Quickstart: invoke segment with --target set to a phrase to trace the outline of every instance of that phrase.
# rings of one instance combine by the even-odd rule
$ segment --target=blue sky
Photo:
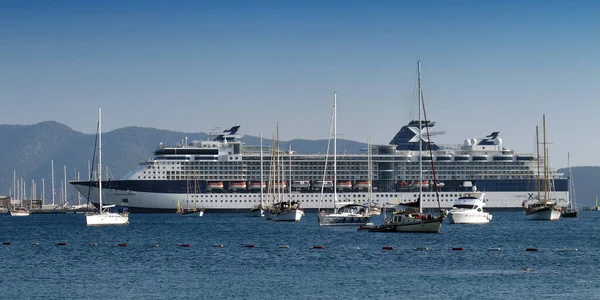
[[[239,122],[245,134],[258,135],[261,131],[269,136],[279,121],[282,139],[303,138],[325,138],[328,132],[333,92],[338,92],[338,131],[341,137],[365,142],[370,133],[376,143],[387,143],[400,127],[416,116],[414,109],[417,59],[422,61],[423,85],[429,118],[438,122],[436,128],[447,132],[435,141],[442,144],[459,144],[466,138],[481,137],[498,130],[506,146],[521,152],[534,152],[535,126],[541,123],[542,114],[547,113],[551,160],[556,167],[566,166],[567,152],[571,152],[571,165],[600,165],[600,157],[595,154],[600,145],[595,133],[598,126],[600,57],[598,33],[600,28],[600,2],[590,1],[184,1],[1,1],[0,6],[0,122],[6,124],[32,124],[52,119],[86,133],[95,131],[97,105],[103,106],[103,127],[106,131],[127,126],[142,126],[188,132],[207,131],[216,126],[226,127]]]

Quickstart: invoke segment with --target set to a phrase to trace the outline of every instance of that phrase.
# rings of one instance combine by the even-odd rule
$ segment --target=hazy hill
[[[82,179],[88,177],[88,163],[93,157],[95,134],[86,134],[75,131],[60,123],[49,121],[31,125],[0,125],[0,140],[2,144],[0,151],[0,194],[8,195],[13,181],[13,171],[17,171],[17,178],[25,180],[28,196],[32,180],[35,180],[38,188],[38,197],[41,197],[42,178],[45,179],[45,191],[46,199],[51,200],[51,160],[54,160],[56,202],[60,194],[60,185],[64,178],[64,166],[67,165],[67,181],[75,179],[78,170]],[[126,127],[103,134],[103,165],[109,169],[108,175],[112,178],[120,178],[135,167],[139,161],[146,160],[152,156],[152,152],[160,142],[169,145],[179,144],[186,136],[188,141],[208,139],[205,133],[185,133],[142,127]],[[572,167],[576,195],[579,206],[592,205],[596,196],[600,194],[598,183],[600,179],[600,167],[583,167]],[[285,150],[292,143],[292,149],[299,153],[325,153],[327,148],[327,140],[299,140],[282,141],[279,146]],[[338,139],[338,152],[359,153],[366,147],[366,143]],[[246,135],[241,140],[248,145],[259,145],[259,137]],[[265,138],[263,142],[265,146],[271,146],[271,140]],[[74,190],[68,185],[71,199],[74,195]],[[565,168],[558,171],[569,174]]]
[[[88,162],[92,159],[96,136],[75,131],[67,126],[57,122],[48,121],[32,125],[0,125],[0,138],[2,145],[0,152],[0,195],[8,195],[13,183],[13,171],[17,172],[16,179],[24,179],[27,189],[27,195],[31,194],[30,187],[34,179],[38,189],[38,198],[41,197],[42,179],[45,179],[45,198],[51,200],[51,161],[54,160],[55,192],[56,203],[60,194],[61,181],[64,182],[64,166],[67,165],[67,181],[76,179],[76,174],[78,170],[82,179],[88,177]],[[103,165],[111,178],[120,178],[136,167],[138,162],[149,159],[159,143],[173,145],[181,143],[186,136],[188,141],[199,140],[208,140],[206,133],[185,133],[142,127],[127,127],[103,133]],[[286,149],[292,143],[292,149],[299,153],[325,153],[327,148],[327,140],[292,140],[280,142],[280,147]],[[367,144],[339,139],[338,148],[340,152],[357,153]],[[241,140],[250,145],[259,145],[260,138],[246,135]],[[68,184],[69,198],[74,197],[74,189]],[[263,142],[266,147],[270,147],[272,141],[264,137]]]

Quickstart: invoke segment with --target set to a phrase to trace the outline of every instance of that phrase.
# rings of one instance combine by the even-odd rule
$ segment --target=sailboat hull
[[[264,210],[261,208],[253,208],[252,210],[251,208],[250,215],[252,217],[263,217],[264,215]]]
[[[10,211],[11,216],[29,216],[30,214],[30,212],[28,211]]]
[[[304,216],[304,212],[302,210],[298,209],[291,209],[293,210],[288,210],[273,214],[272,215],[272,220],[276,221],[280,221],[295,222],[300,221],[303,216]]]
[[[319,215],[319,226],[344,226],[361,225],[366,225],[369,221],[369,217],[367,216],[354,215],[336,214],[332,214],[328,215]]]
[[[94,226],[115,225],[125,225],[129,224],[128,217],[124,215],[116,213],[99,213],[95,214],[90,214],[86,215],[86,222],[88,226]]]
[[[524,215],[527,220],[559,220],[561,215],[561,211],[554,209],[544,209],[546,210],[542,210],[528,214]]]
[[[432,233],[439,233],[442,225],[443,219],[440,219],[428,221],[423,221],[414,223],[400,224],[393,224],[393,228],[395,232],[409,232]]]

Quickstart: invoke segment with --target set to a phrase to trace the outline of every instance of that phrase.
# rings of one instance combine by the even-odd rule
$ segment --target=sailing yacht
[[[562,212],[562,217],[565,218],[576,218],[578,215],[579,211],[578,211],[575,199],[575,190],[573,181],[573,177],[570,166],[570,154],[568,154],[568,159],[569,181],[569,198],[568,205]]]
[[[185,182],[187,186],[186,189],[186,205],[185,209],[181,204],[179,199],[177,202],[177,207],[176,214],[183,216],[197,216],[202,217],[204,213],[204,208],[197,208],[197,182],[198,181],[194,180],[194,192],[191,201],[189,195],[190,193],[189,180]],[[190,201],[194,203],[194,207],[189,207],[189,203]],[[196,178],[196,174],[194,174],[194,178]]]
[[[596,206],[584,207],[585,212],[586,211],[600,211],[600,208],[598,200],[598,196],[596,196],[595,205]]]
[[[544,113],[543,118],[543,148],[544,154],[543,177],[543,181],[541,180],[540,167],[539,135],[539,130],[536,125],[536,141],[538,172],[537,180],[538,192],[537,198],[532,202],[527,203],[523,202],[525,218],[529,220],[556,220],[560,219],[561,213],[561,208],[554,202],[549,199],[549,194],[550,183],[547,176],[548,172],[548,153],[546,139],[546,119]],[[540,191],[543,186],[543,193]]]
[[[114,205],[103,206],[102,201],[102,155],[101,122],[101,109],[99,106],[98,111],[98,180],[99,206],[99,212],[88,212],[86,215],[86,222],[88,226],[117,225],[124,225],[129,224],[128,216],[128,212],[117,213],[108,211],[111,208],[116,206]]]
[[[336,125],[337,121],[336,110],[337,93],[334,93],[333,116],[333,137],[334,141],[333,146],[333,169],[334,177],[333,181],[334,197],[334,209],[333,213],[328,213],[320,210],[318,214],[318,221],[320,226],[341,225],[363,225],[368,223],[370,216],[367,210],[367,206],[352,202],[339,203],[337,196],[337,132]],[[323,181],[325,181],[327,167],[324,167]],[[321,191],[324,191],[324,186],[321,186]],[[324,194],[321,193],[321,200]]]
[[[252,207],[250,211],[250,216],[255,217],[264,217],[264,213],[265,209],[264,204],[264,188],[263,165],[263,136],[261,131],[260,136],[260,190],[260,200],[259,204]]]
[[[277,162],[273,170],[274,172],[274,180],[272,180],[273,192],[274,200],[278,198],[279,202],[274,203],[270,210],[267,218],[276,221],[299,222],[304,215],[304,211],[300,206],[300,201],[292,201],[291,186],[292,157],[291,145],[288,153],[289,157],[289,190],[288,201],[283,200],[283,191],[286,185],[283,174],[283,165],[281,153],[279,145],[279,131],[277,125],[277,146],[275,158]]]
[[[436,216],[429,214],[424,214],[422,206],[423,192],[423,184],[419,184],[418,210],[407,209],[397,210],[392,213],[391,218],[385,218],[384,225],[369,229],[370,232],[412,232],[435,233],[439,233],[443,222],[446,217],[446,211],[440,208],[440,215]],[[430,156],[432,157],[432,149],[429,134],[429,127],[426,114],[421,85],[421,72],[420,61],[417,63],[418,69],[419,109],[419,118],[418,122],[419,126],[419,153],[419,182],[423,183],[423,144],[426,140]],[[437,181],[433,159],[432,158],[431,163],[435,191],[438,199],[438,207],[440,206]],[[426,139],[422,138],[423,130],[423,125],[426,129]],[[421,120],[421,109],[423,109],[424,120]]]

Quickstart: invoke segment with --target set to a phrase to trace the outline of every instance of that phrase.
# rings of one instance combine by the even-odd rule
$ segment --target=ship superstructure
[[[208,210],[247,210],[260,202],[259,191],[263,188],[266,204],[272,203],[268,189],[281,188],[292,193],[283,193],[293,201],[299,201],[304,209],[318,209],[321,187],[326,191],[321,207],[333,208],[333,169],[329,163],[324,177],[327,154],[302,154],[274,149],[264,149],[264,181],[260,181],[260,147],[242,144],[238,126],[219,132],[212,140],[186,142],[176,146],[159,145],[151,159],[143,162],[121,179],[103,182],[104,202],[126,207],[132,212],[167,212],[176,210],[178,201],[184,206],[202,207]],[[482,139],[466,139],[461,146],[445,147],[426,142],[426,134],[420,134],[418,121],[413,121],[402,127],[388,145],[371,145],[372,167],[368,168],[369,160],[366,154],[337,154],[337,179],[338,199],[367,204],[369,187],[373,188],[373,200],[376,205],[399,204],[417,200],[419,185],[423,188],[423,208],[437,208],[430,161],[435,163],[441,207],[451,208],[456,199],[476,186],[487,195],[484,200],[487,209],[520,209],[523,202],[533,198],[537,192],[537,158],[532,154],[519,154],[504,147],[498,132],[494,132]],[[549,175],[552,180],[550,199],[561,206],[566,206],[568,197],[568,181],[551,168]],[[278,152],[284,161],[284,182],[271,180],[269,172],[273,154]],[[90,201],[95,203],[97,182],[91,181],[70,182],[84,195],[92,195]],[[419,180],[419,143],[423,143],[424,180]],[[435,122],[421,121],[422,133],[429,127],[431,136],[442,133],[431,131]],[[433,156],[428,151],[431,144]]]

